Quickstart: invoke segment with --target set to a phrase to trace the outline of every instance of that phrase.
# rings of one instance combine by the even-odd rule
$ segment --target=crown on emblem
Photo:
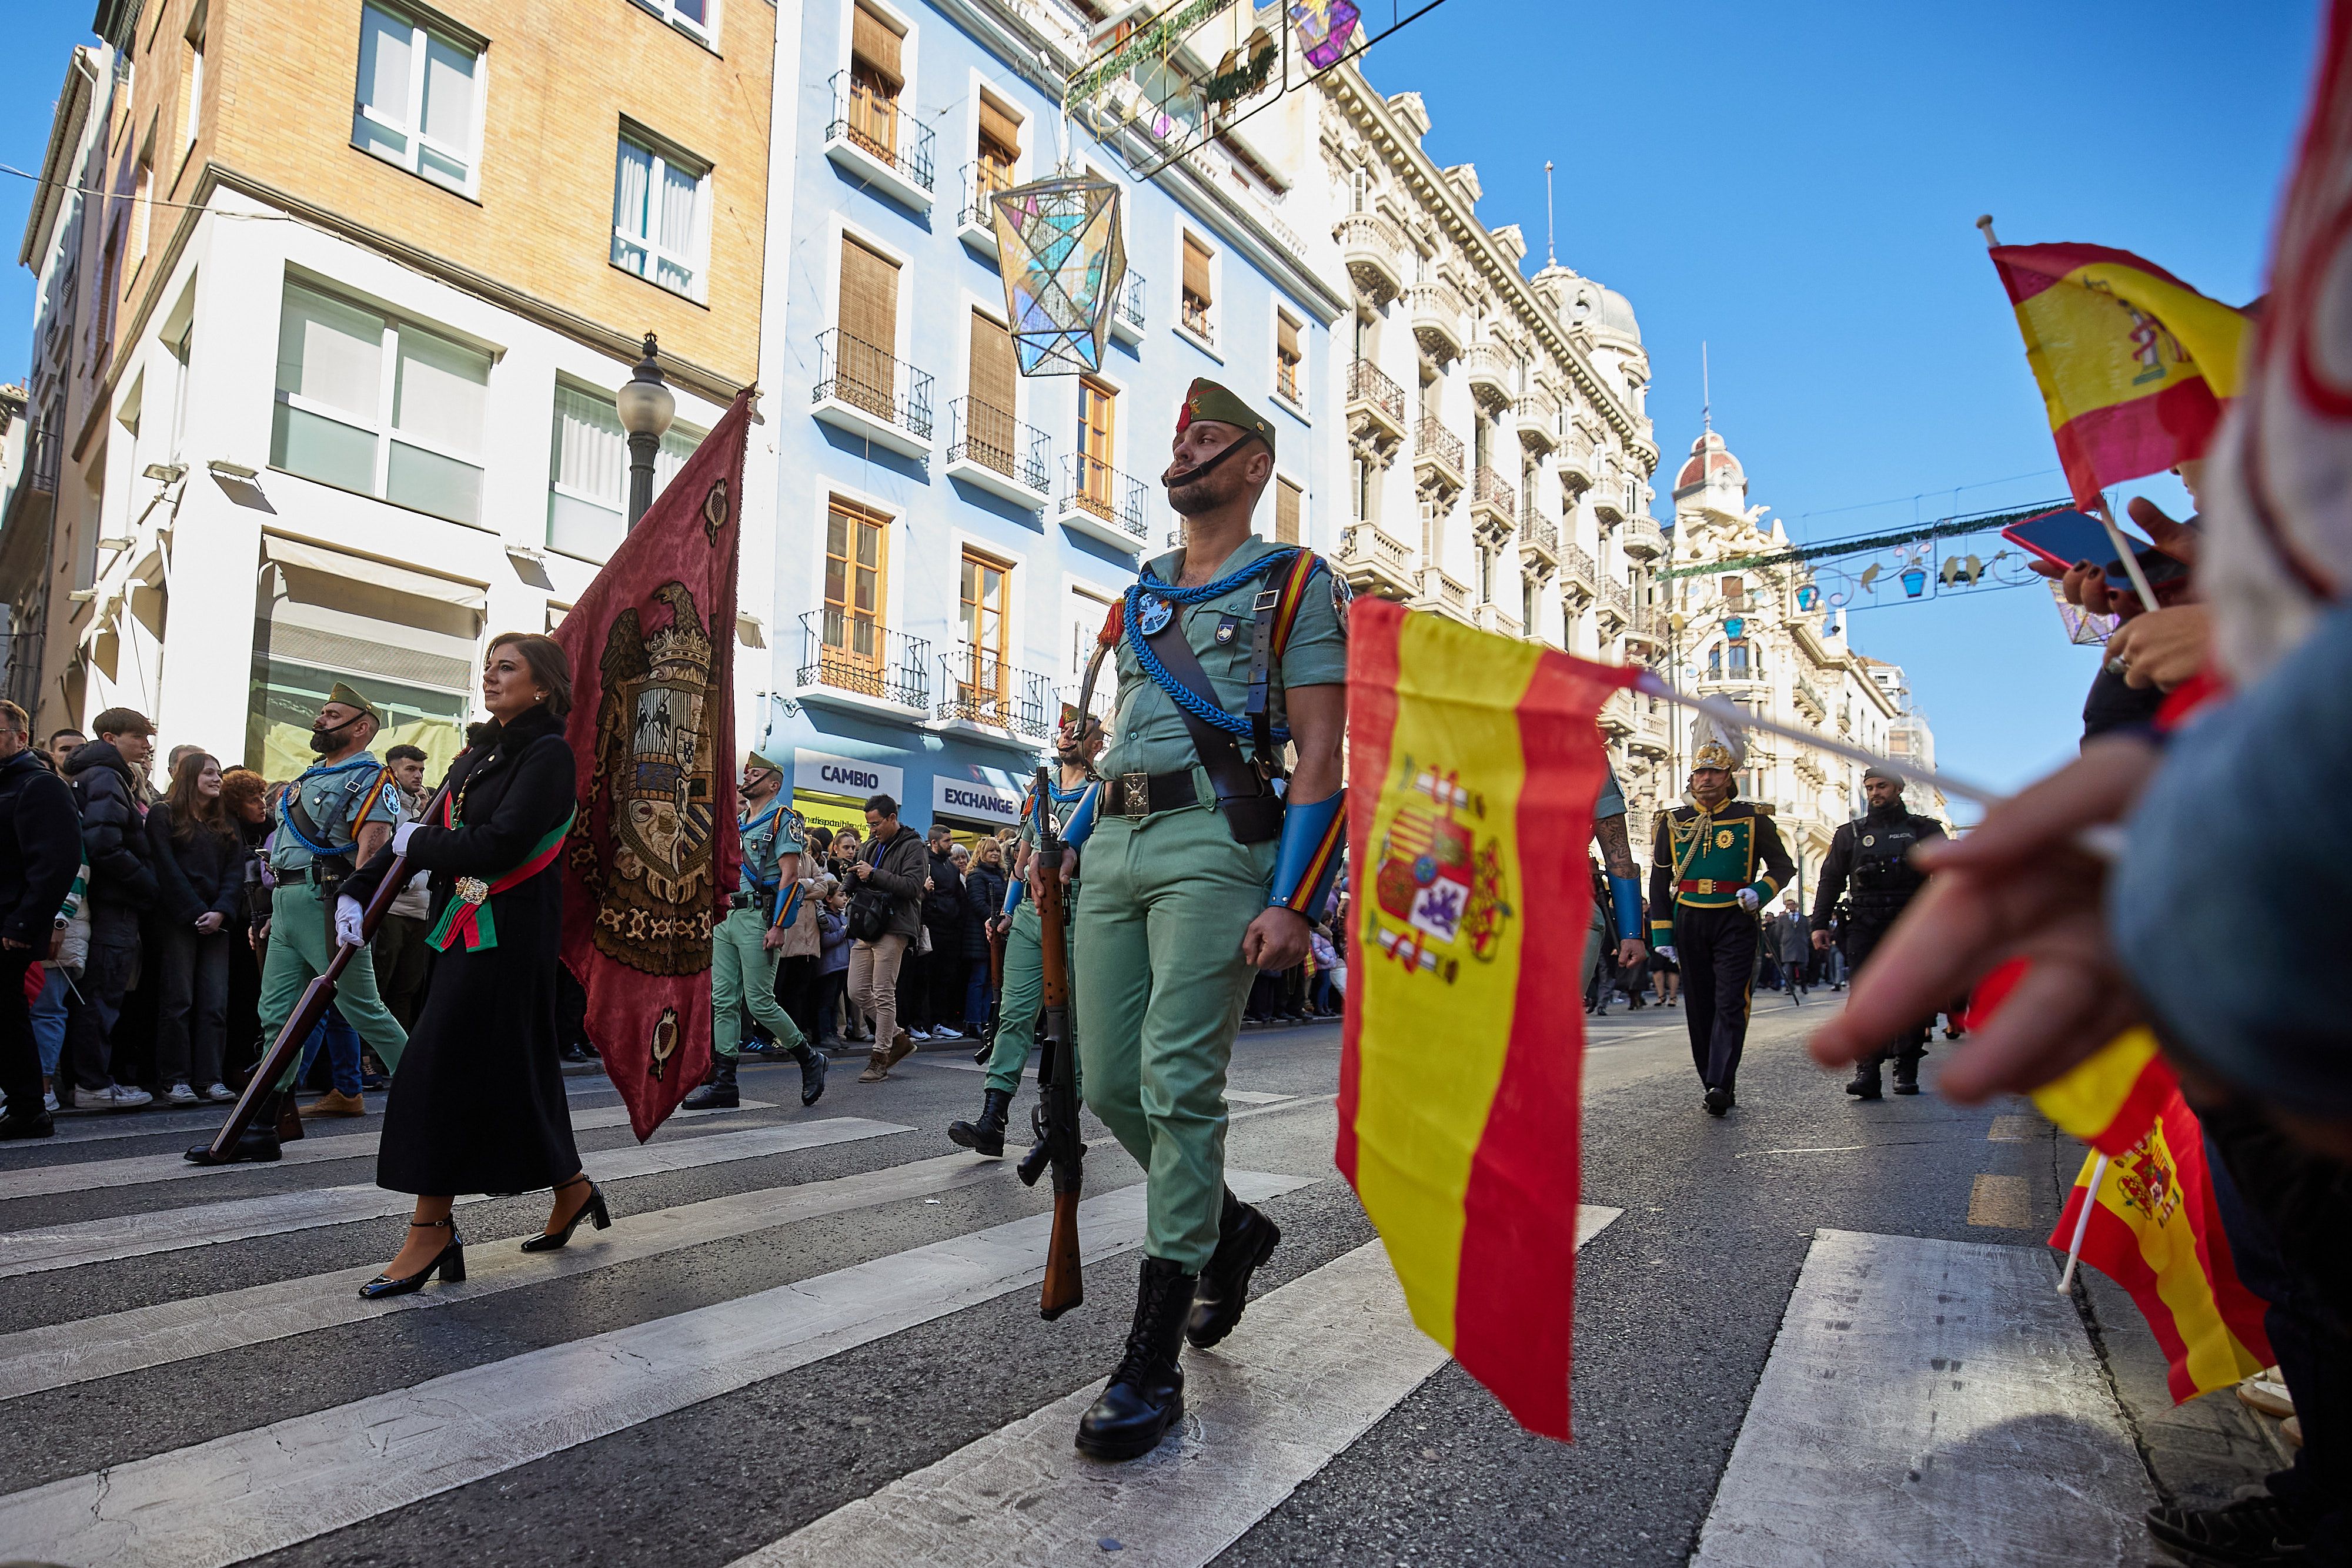
[[[699,622],[688,613],[677,613],[669,625],[653,632],[646,638],[646,653],[656,679],[667,675],[690,674],[699,677],[710,668],[714,651],[711,640]]]

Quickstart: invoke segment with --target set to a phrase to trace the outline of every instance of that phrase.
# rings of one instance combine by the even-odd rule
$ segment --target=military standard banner
[[[700,1082],[710,1063],[712,932],[737,882],[736,791],[731,705],[739,526],[750,394],[743,392],[648,508],[554,634],[571,659],[575,690],[566,737],[580,763],[581,798],[564,849],[563,962],[587,991],[586,1026],[642,1142]]]
[[[1350,608],[1349,975],[1336,1160],[1381,1233],[1416,1322],[1531,1431],[1567,1440],[1578,1197],[1582,974],[1592,897],[1587,864],[1594,804],[1608,769],[1596,715],[1635,675],[1368,598]]]

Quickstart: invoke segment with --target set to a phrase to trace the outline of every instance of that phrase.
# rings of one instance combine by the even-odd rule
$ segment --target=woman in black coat
[[[483,696],[494,724],[450,768],[447,804],[426,824],[403,824],[392,843],[347,883],[337,918],[347,941],[356,936],[360,912],[399,852],[430,876],[435,930],[460,893],[490,887],[486,905],[496,943],[472,951],[457,933],[431,957],[425,1003],[392,1083],[379,1153],[378,1186],[418,1196],[406,1242],[384,1272],[360,1291],[366,1299],[416,1291],[436,1269],[446,1281],[464,1279],[462,1242],[449,1216],[455,1195],[556,1189],[545,1233],[522,1244],[530,1251],[562,1247],[584,1217],[603,1229],[609,1222],[603,1197],[580,1166],[561,1071],[556,1009],[562,898],[560,861],[548,852],[572,813],[576,790],[574,759],[562,734],[572,683],[562,648],[546,637],[506,632],[493,642],[485,661]],[[541,869],[509,887],[498,885],[535,859]]]
[[[232,949],[244,937],[245,852],[240,833],[223,808],[223,771],[216,758],[191,750],[175,766],[165,800],[149,811],[143,826],[158,883],[153,966],[159,983],[156,1030],[157,1071],[168,1103],[176,1106],[236,1098],[222,1081]]]

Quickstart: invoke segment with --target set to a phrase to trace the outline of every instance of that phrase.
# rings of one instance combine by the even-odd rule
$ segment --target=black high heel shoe
[[[396,1278],[382,1273],[360,1288],[358,1293],[362,1300],[373,1300],[418,1291],[436,1271],[446,1284],[462,1282],[466,1276],[462,1239],[456,1230],[453,1218],[433,1222],[409,1222],[412,1228],[448,1228],[451,1240],[421,1270],[410,1276]]]
[[[537,1252],[559,1249],[567,1244],[583,1219],[592,1219],[594,1228],[601,1230],[609,1228],[611,1223],[603,1193],[584,1174],[560,1185],[554,1189],[560,1192],[584,1181],[590,1187],[590,1194],[561,1231],[526,1239],[520,1246],[524,1252]]]

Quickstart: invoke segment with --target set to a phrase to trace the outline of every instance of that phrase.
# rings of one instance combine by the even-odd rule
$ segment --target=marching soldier
[[[1681,967],[1690,1041],[1709,1114],[1720,1117],[1736,1103],[1736,1081],[1747,1030],[1759,939],[1757,910],[1793,876],[1793,867],[1769,815],[1738,799],[1735,772],[1745,758],[1745,742],[1701,719],[1695,726],[1694,762],[1685,805],[1661,816],[1656,833],[1650,885],[1654,946]]]
[[[1946,836],[1942,825],[1933,818],[1909,813],[1903,806],[1904,781],[1888,770],[1873,767],[1863,778],[1868,810],[1864,817],[1837,828],[1821,872],[1811,919],[1813,946],[1825,952],[1832,946],[1831,925],[1842,896],[1850,898],[1850,913],[1842,928],[1843,948],[1850,970],[1857,970],[1927,879],[1909,862],[1909,852],[1916,844]],[[1917,1062],[1927,1048],[1928,1024],[1924,1021],[1859,1061],[1844,1092],[1869,1102],[1882,1098],[1881,1066],[1891,1055],[1895,1062],[1894,1091],[1898,1096],[1917,1094]]]
[[[989,1057],[982,1111],[979,1122],[952,1122],[948,1134],[954,1144],[984,1155],[1001,1157],[1012,1104],[1034,1037],[1043,1002],[1042,928],[1035,904],[1026,897],[1025,876],[1010,876],[1004,908],[995,918],[1006,924],[1002,996]],[[1073,850],[1085,844],[1099,807],[1099,787],[1092,765],[1105,740],[1099,720],[1087,716],[1080,727],[1066,727],[1056,747],[1059,779],[1051,787],[1050,806],[1059,836]],[[1036,840],[1034,798],[1024,800],[1020,844],[1024,855]],[[1066,888],[1066,903],[1074,910],[1078,889],[1075,880]]]
[[[813,1104],[824,1092],[828,1061],[808,1042],[773,997],[777,954],[801,906],[800,864],[804,851],[803,820],[780,799],[784,772],[777,762],[754,751],[746,757],[738,788],[743,815],[738,824],[740,856],[740,885],[714,935],[712,975],[713,1010],[711,1077],[683,1106],[691,1110],[732,1108],[740,1104],[737,1072],[741,1047],[737,1032],[740,1008],[745,1007],[802,1067],[802,1103]]]
[[[1077,1448],[1098,1459],[1130,1459],[1154,1448],[1182,1411],[1181,1341],[1204,1348],[1223,1339],[1241,1315],[1250,1277],[1280,1240],[1276,1224],[1223,1186],[1226,1068],[1253,976],[1300,963],[1337,869],[1343,832],[1341,754],[1346,697],[1345,587],[1318,557],[1253,535],[1251,517],[1275,470],[1276,426],[1227,389],[1202,379],[1192,383],[1180,413],[1166,485],[1171,508],[1187,519],[1186,548],[1151,560],[1116,613],[1118,688],[1099,814],[1085,852],[1086,892],[1073,936],[1077,1041],[1087,1102],[1148,1174],[1148,1231],[1132,1331],[1108,1387],[1078,1424]],[[1296,751],[1285,780],[1285,741]]]

